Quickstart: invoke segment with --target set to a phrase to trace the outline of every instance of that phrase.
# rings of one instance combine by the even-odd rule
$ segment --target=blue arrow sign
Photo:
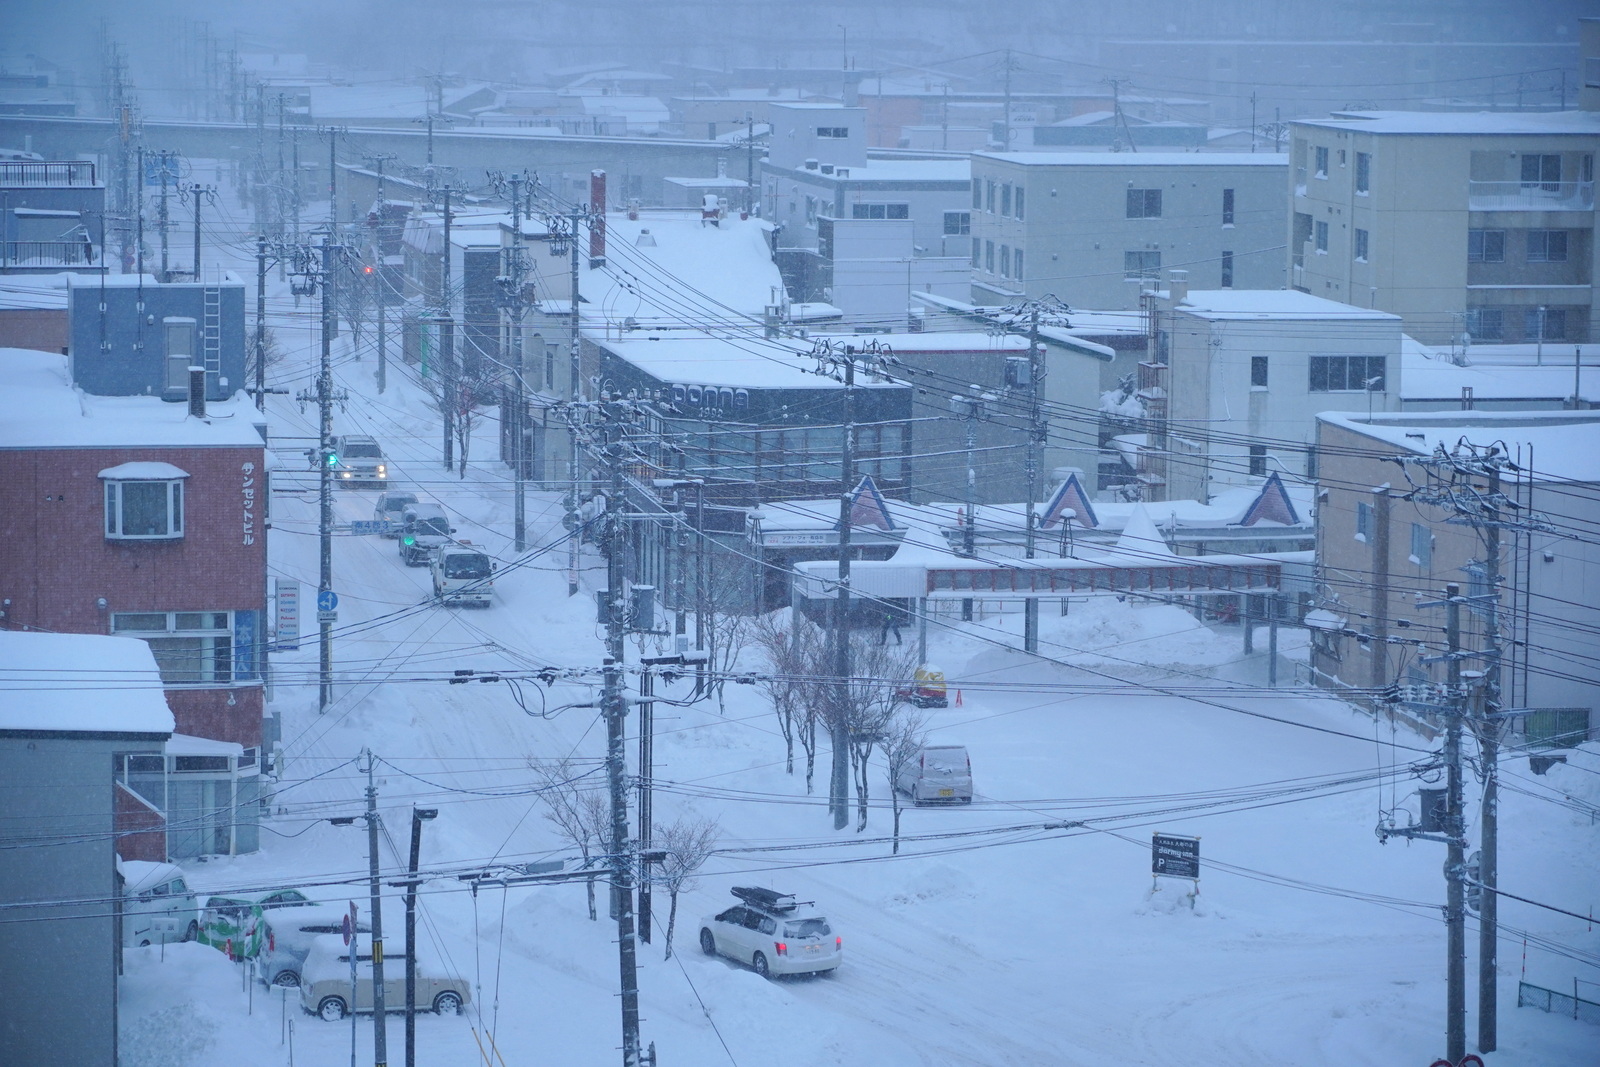
[[[325,589],[318,592],[317,609],[322,612],[336,611],[339,599],[337,594],[331,590]]]

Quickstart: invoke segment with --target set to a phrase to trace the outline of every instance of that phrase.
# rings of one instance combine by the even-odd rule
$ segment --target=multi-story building
[[[1402,315],[1407,333],[1428,344],[1456,343],[1466,334],[1476,341],[1577,341],[1591,338],[1596,302],[1594,162],[1600,147],[1600,109],[1552,113],[1349,113],[1291,124],[1292,214],[1288,228],[1290,285],[1310,294]]]
[[[174,782],[160,764],[119,767],[120,780],[191,832],[168,841],[173,855],[253,851],[257,846],[257,798],[264,730],[263,655],[265,639],[267,494],[265,428],[255,407],[240,400],[207,406],[198,382],[188,405],[169,404],[153,397],[96,397],[72,388],[63,355],[6,350],[7,387],[0,397],[0,589],[6,629],[137,637],[151,646],[182,741],[168,756],[208,756],[206,781]],[[187,770],[196,765],[178,759],[170,769]]]
[[[1544,709],[1555,719],[1577,720],[1586,733],[1600,690],[1592,664],[1595,628],[1600,625],[1600,561],[1590,531],[1600,520],[1600,415],[1593,412],[1442,412],[1401,414],[1325,413],[1318,417],[1317,562],[1321,615],[1314,623],[1311,667],[1317,684],[1362,690],[1446,681],[1447,663],[1416,645],[1439,649],[1447,614],[1438,604],[1448,583],[1459,585],[1464,596],[1483,597],[1496,590],[1486,570],[1490,538],[1499,538],[1498,622],[1504,658],[1500,666],[1501,703],[1505,708]],[[1417,461],[1442,451],[1465,453],[1465,443],[1500,447],[1519,467],[1502,478],[1499,489],[1537,529],[1472,528],[1458,511],[1425,501],[1452,484],[1469,495],[1487,491],[1488,478],[1425,470]],[[1475,599],[1461,611],[1462,647],[1478,653],[1487,648],[1490,613],[1484,600]]]
[[[137,642],[103,636],[0,632],[0,846],[7,858],[0,865],[0,905],[8,915],[0,927],[0,982],[10,1004],[0,1026],[0,1054],[7,1063],[117,1063],[117,980],[120,957],[119,914],[109,903],[117,897],[116,854],[133,859],[122,814],[129,793],[113,777],[114,764],[141,755],[157,759],[173,730],[173,718],[160,691],[150,650]]]
[[[772,119],[771,147],[762,167],[763,217],[777,226],[777,258],[787,284],[798,293],[820,288],[811,279],[832,271],[831,231],[824,220],[906,220],[911,226],[909,255],[898,257],[897,276],[915,278],[920,274],[915,259],[963,256],[968,252],[970,164],[964,159],[868,159],[865,108],[826,104],[776,103],[768,108]]]
[[[105,396],[153,396],[169,400],[187,399],[191,365],[204,367],[207,400],[221,401],[250,386],[246,379],[245,295],[242,279],[228,272],[210,280],[159,283],[150,275],[67,276],[70,365],[74,383],[87,392]]]
[[[1141,291],[1156,285],[1164,268],[1187,268],[1196,286],[1269,290],[1283,286],[1282,228],[1287,212],[1285,155],[1258,153],[1070,153],[1016,152],[974,154],[970,205],[970,248],[973,302],[988,305],[1053,294],[1072,305],[1111,310],[1138,308]]]
[[[1344,304],[1289,290],[1190,290],[1176,277],[1151,300],[1152,359],[1141,365],[1141,399],[1151,420],[1152,440],[1138,452],[1139,474],[1146,499],[1206,500],[1227,487],[1258,484],[1269,474],[1314,478],[1316,414],[1330,408],[1354,407],[1377,412],[1399,410],[1402,344],[1399,316]]]

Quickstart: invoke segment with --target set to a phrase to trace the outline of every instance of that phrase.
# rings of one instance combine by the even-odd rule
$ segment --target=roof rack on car
[[[814,902],[803,902],[796,900],[793,894],[781,893],[766,888],[754,887],[732,887],[731,893],[746,903],[776,911],[792,911],[803,905],[808,905]]]

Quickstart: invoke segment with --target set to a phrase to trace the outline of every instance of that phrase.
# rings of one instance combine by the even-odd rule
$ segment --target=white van
[[[896,789],[909,795],[915,804],[944,802],[949,803],[972,803],[973,787],[970,760],[966,747],[959,745],[931,745],[920,748],[917,753],[899,772],[895,785]]]
[[[199,935],[201,912],[197,899],[187,885],[182,869],[173,864],[144,861],[118,861],[117,869],[123,879],[122,895],[123,899],[122,914],[123,944],[129,947],[193,940]]]

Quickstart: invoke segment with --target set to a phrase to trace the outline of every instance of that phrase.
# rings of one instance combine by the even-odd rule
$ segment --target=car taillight
[[[775,942],[775,950],[778,956],[787,956],[787,945],[783,942]]]
[[[836,950],[842,950],[842,936],[836,936]]]
[[[268,950],[270,952],[275,952],[275,933],[269,931],[267,942]]]

